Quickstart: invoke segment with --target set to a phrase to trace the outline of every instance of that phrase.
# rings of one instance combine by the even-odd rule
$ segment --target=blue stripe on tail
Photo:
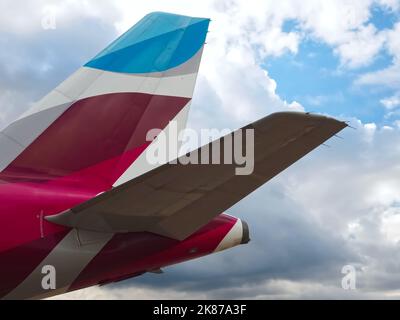
[[[178,66],[184,63],[194,56],[204,45],[210,21],[209,19],[200,18],[196,18],[160,12],[155,12],[146,16],[138,23],[84,66],[112,72],[129,73],[141,73],[162,72]]]

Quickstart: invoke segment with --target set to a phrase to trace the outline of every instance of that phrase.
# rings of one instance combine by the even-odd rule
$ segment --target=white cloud
[[[42,20],[50,13],[54,13],[59,27],[65,27],[65,25],[70,23],[78,18],[98,18],[112,20],[118,19],[118,12],[112,2],[105,0],[90,1],[68,0],[61,1],[47,0],[42,0],[28,1],[24,2],[24,9],[22,12],[20,3],[6,0],[0,2],[0,32],[11,33],[16,36],[37,33],[43,31],[42,24]]]
[[[397,62],[400,60],[400,40],[398,36],[398,35],[400,31],[400,23],[396,23],[393,29],[391,30],[386,31],[387,37],[387,46],[388,50],[394,57]]]
[[[154,300],[177,299],[179,300],[184,299],[204,300],[208,298],[205,293],[191,293],[168,289],[153,289],[142,286],[130,286],[119,288],[101,287],[94,287],[70,293],[50,299],[53,300],[69,300],[73,299],[78,300]]]
[[[394,244],[400,244],[400,209],[398,208],[390,208],[383,214],[382,223],[382,231],[388,241],[392,242]]]
[[[396,64],[381,70],[364,74],[358,77],[354,83],[358,86],[382,86],[390,88],[396,89],[400,88],[400,80],[399,76],[400,70],[400,65]]]
[[[381,42],[384,38],[384,46],[388,53],[393,57],[393,61],[391,65],[381,70],[376,71],[367,73],[361,75],[356,79],[355,84],[359,86],[381,86],[390,88],[398,90],[400,89],[400,41],[399,37],[400,29],[400,23],[396,23],[392,30],[386,30],[380,33]]]
[[[385,36],[381,33],[377,32],[377,29],[373,25],[369,24],[370,25],[360,27],[358,31],[353,33],[351,40],[341,44],[337,47],[336,51],[342,59],[342,63],[352,68],[356,68],[369,65],[381,50],[385,41]]]
[[[396,108],[400,107],[400,97],[399,95],[395,95],[388,98],[383,99],[382,98],[381,103],[386,109],[391,110],[395,109]]]
[[[305,299],[303,300],[314,299],[320,300],[327,299],[378,299],[382,298],[393,299],[400,299],[400,292],[396,290],[391,290],[383,294],[379,291],[363,292],[359,290],[351,291],[345,291],[340,286],[341,276],[342,278],[341,270],[337,270],[337,282],[322,284],[318,282],[309,281],[275,280],[265,280],[253,285],[245,285],[238,287],[228,289],[238,299],[268,300],[269,299]],[[172,290],[163,290],[138,286],[132,286],[128,287],[122,287],[117,289],[101,288],[96,287],[60,296],[51,300],[68,300],[72,299],[87,300],[94,300],[98,299],[103,300],[165,300],[171,299],[186,300],[206,300],[211,298],[210,293],[192,292],[190,293]],[[213,293],[218,297],[227,297],[227,290],[221,289]]]
[[[398,0],[378,0],[377,3],[381,5],[387,9],[391,10],[392,11],[396,11],[400,9],[400,1]]]

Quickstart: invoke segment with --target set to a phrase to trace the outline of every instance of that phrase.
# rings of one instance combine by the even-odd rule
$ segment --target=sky
[[[151,275],[100,288],[95,287],[66,295],[62,299],[299,299],[400,299],[400,36],[400,0],[250,0],[246,1],[232,0],[144,0],[25,0],[23,11],[18,1],[0,0],[0,123],[0,127],[4,127],[146,14],[153,11],[164,11],[212,19],[189,121],[190,128],[238,128],[276,111],[291,110],[325,114],[348,122],[353,126],[328,142],[329,148],[321,147],[227,212],[246,220],[252,231],[252,243],[219,254],[166,269],[163,275]],[[342,268],[347,265],[355,266],[357,272],[356,290],[343,290],[342,285]],[[55,19],[56,29],[43,29],[42,20],[50,15]]]

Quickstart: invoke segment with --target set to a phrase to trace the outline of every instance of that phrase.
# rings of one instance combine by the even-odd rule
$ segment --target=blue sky
[[[381,125],[392,125],[393,119],[385,117],[386,113],[381,104],[381,100],[396,93],[395,88],[380,88],[376,91],[358,87],[355,83],[356,79],[362,74],[377,71],[389,67],[392,63],[393,57],[388,54],[386,50],[382,49],[369,65],[365,67],[349,70],[342,66],[338,56],[330,46],[312,37],[307,37],[301,43],[297,54],[287,53],[279,57],[274,57],[265,59],[263,66],[278,83],[277,93],[286,100],[290,101],[295,100],[306,106],[308,111],[319,113],[325,113],[346,118],[355,117],[366,123],[372,122]],[[379,30],[391,29],[398,20],[399,15],[391,11],[385,10],[380,7],[375,7],[371,12],[372,16],[367,23],[371,23]],[[298,23],[294,20],[287,20],[282,28],[286,32],[298,30]]]

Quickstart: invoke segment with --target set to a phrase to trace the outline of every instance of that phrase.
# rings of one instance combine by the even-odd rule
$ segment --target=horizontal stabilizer
[[[94,231],[122,233],[131,232],[150,232],[178,240],[184,240],[202,227],[297,161],[346,127],[345,123],[326,117],[300,113],[276,113],[242,129],[254,129],[255,145],[254,172],[250,175],[236,175],[237,166],[233,164],[209,165],[183,164],[167,164],[143,175],[68,211],[52,217],[47,217],[48,221],[65,226]],[[220,141],[221,150],[224,150],[224,137]],[[196,151],[201,154],[209,144]]]

